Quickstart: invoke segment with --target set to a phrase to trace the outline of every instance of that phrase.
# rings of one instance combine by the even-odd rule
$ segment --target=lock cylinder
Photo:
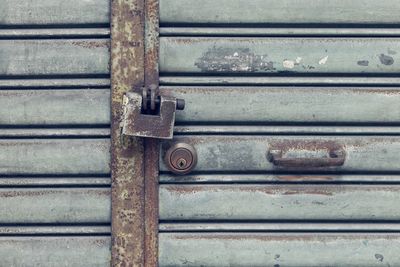
[[[176,143],[169,148],[166,153],[164,159],[165,163],[169,170],[175,174],[182,175],[190,173],[197,165],[197,152],[193,146],[186,143]]]

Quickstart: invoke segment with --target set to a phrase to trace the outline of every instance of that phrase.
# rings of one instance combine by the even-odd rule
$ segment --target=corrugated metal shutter
[[[110,4],[108,0],[72,0],[68,1],[54,0],[0,0],[0,193],[0,266],[110,266],[110,174],[109,137],[110,131],[109,28]]]
[[[177,113],[177,124],[174,142],[183,142],[194,145],[198,154],[198,164],[193,173],[183,176],[173,175],[161,164],[160,189],[160,266],[399,266],[400,237],[399,232],[400,209],[397,203],[399,199],[400,103],[399,79],[400,63],[399,1],[389,0],[324,1],[320,0],[185,0],[160,0],[160,65],[162,92],[185,99],[187,103],[185,111]],[[271,151],[278,151],[277,159],[269,159]],[[163,142],[163,152],[170,146],[170,142]],[[345,159],[341,164],[327,166],[338,162],[337,158]]]

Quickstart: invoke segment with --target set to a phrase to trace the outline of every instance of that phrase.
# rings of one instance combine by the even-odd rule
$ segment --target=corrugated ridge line
[[[0,226],[0,236],[29,236],[36,235],[34,236],[65,235],[110,235],[111,231],[111,226],[98,226],[94,225],[86,226],[65,226],[61,225],[45,226],[40,225],[30,226],[25,226],[22,225],[18,226]]]
[[[387,222],[383,223],[380,222],[376,223],[340,223],[342,222],[334,223],[318,223],[312,222],[308,223],[300,222],[283,222],[249,223],[241,222],[243,223],[227,222],[216,223],[198,222],[199,223],[191,222],[186,222],[182,223],[176,222],[162,222],[159,226],[160,232],[169,232],[167,233],[176,232],[400,232],[400,223]]]
[[[32,28],[30,29],[26,28],[21,29],[0,29],[0,39],[17,39],[40,38],[93,38],[110,37],[110,28]]]
[[[42,88],[64,88],[68,87],[69,88],[82,87],[86,88],[89,87],[94,88],[101,87],[105,87],[109,88],[111,83],[109,78],[82,78],[60,79],[43,79],[37,78],[39,79],[0,79],[0,89],[10,89],[15,88],[19,89]]]
[[[343,37],[395,37],[400,36],[400,28],[395,28],[384,27],[382,28],[359,28],[355,27],[337,28],[330,28],[328,27],[322,28],[280,27],[239,27],[235,26],[227,27],[200,27],[196,26],[190,27],[186,26],[176,27],[160,27],[160,36],[224,36],[239,37],[244,36],[261,37],[288,36],[286,37],[295,36],[317,37],[321,36],[326,37],[332,37],[336,36]]]

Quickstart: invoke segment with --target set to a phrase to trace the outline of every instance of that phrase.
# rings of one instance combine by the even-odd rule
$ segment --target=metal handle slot
[[[269,151],[267,156],[269,161],[276,166],[280,167],[301,168],[312,168],[329,167],[333,167],[342,166],[346,159],[346,154],[343,149],[339,149],[329,150],[326,157],[285,157],[283,150],[277,150],[273,149]]]

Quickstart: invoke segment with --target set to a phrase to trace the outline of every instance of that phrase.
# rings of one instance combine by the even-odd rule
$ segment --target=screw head
[[[169,170],[176,174],[184,175],[192,171],[195,167],[197,163],[197,154],[195,148],[191,145],[184,143],[176,143],[169,148],[166,153],[164,159],[165,163]]]

